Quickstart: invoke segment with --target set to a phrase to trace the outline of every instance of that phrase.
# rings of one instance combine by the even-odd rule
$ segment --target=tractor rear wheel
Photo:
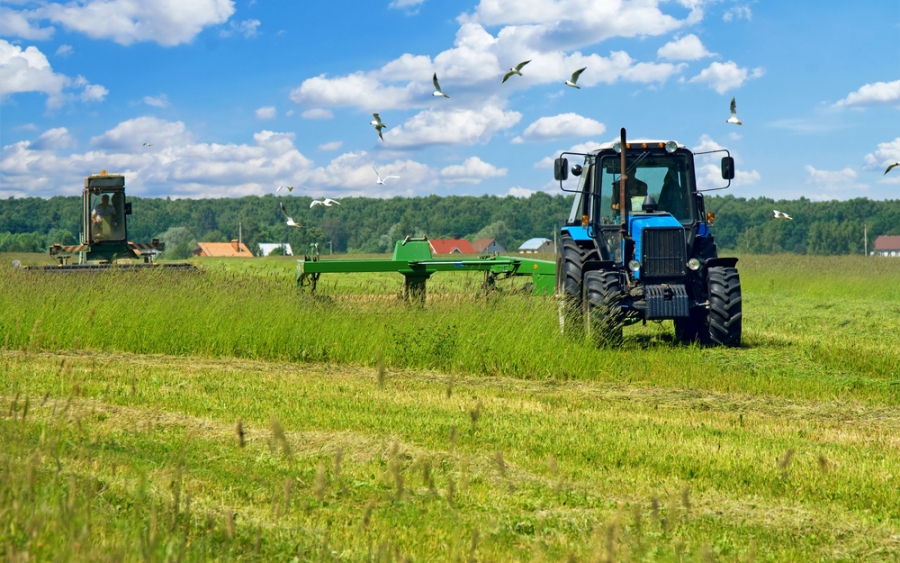
[[[620,277],[616,271],[588,271],[584,277],[584,286],[583,309],[585,330],[591,341],[599,347],[621,345],[623,337],[623,315],[621,303],[624,296],[621,286]]]
[[[742,298],[740,281],[737,269],[733,267],[711,267],[708,271],[708,286],[710,306],[708,320],[708,329],[709,345],[718,346],[739,347],[741,343],[742,327]]]
[[[583,267],[586,254],[566,233],[561,236],[557,253],[556,280],[560,327],[563,333],[569,335],[575,335],[579,333],[582,327],[581,311],[582,307],[582,285]]]

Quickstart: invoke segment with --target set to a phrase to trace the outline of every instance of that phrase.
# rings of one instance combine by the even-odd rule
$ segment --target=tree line
[[[289,243],[300,254],[312,243],[319,245],[320,252],[390,252],[394,241],[406,235],[426,235],[432,238],[495,238],[510,251],[532,236],[550,238],[569,213],[573,197],[539,192],[527,198],[480,196],[365,198],[343,198],[339,206],[309,208],[311,198],[303,196],[277,197],[273,195],[207,199],[167,199],[130,197],[134,212],[128,219],[129,240],[146,243],[155,237],[166,242],[170,258],[188,257],[198,242],[221,242],[241,238],[252,250],[260,242]],[[845,201],[814,202],[807,199],[777,201],[767,198],[739,198],[728,196],[707,197],[706,208],[717,215],[712,229],[720,249],[756,254],[785,253],[837,255],[863,253],[863,225],[868,229],[869,251],[877,235],[900,235],[900,200],[878,201],[861,198]],[[76,244],[81,224],[81,197],[56,196],[51,198],[11,198],[0,201],[0,252],[44,252],[51,243]],[[288,227],[280,208],[281,202],[302,228]],[[774,208],[789,214],[794,220],[773,220]]]

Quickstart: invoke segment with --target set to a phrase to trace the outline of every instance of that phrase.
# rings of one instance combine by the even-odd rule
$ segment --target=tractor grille
[[[684,228],[645,228],[642,232],[641,273],[642,277],[665,277],[684,276],[686,272],[686,248]]]

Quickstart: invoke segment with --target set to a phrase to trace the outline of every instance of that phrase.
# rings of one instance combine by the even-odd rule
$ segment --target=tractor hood
[[[640,279],[641,275],[664,276],[682,276],[686,274],[685,267],[685,260],[686,248],[684,228],[680,222],[671,215],[665,212],[647,213],[641,213],[635,212],[628,216],[628,228],[635,245],[635,257],[641,264],[640,271],[635,272],[635,278]]]

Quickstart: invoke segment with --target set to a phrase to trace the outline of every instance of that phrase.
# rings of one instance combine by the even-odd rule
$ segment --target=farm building
[[[462,239],[430,239],[429,242],[432,254],[453,254],[457,253],[466,254],[476,254],[475,250],[469,241]]]
[[[880,256],[900,257],[900,236],[888,236],[886,235],[877,237],[874,242],[873,255]]]
[[[259,243],[258,245],[260,252],[260,256],[267,256],[272,253],[275,249],[280,248],[284,250],[283,254],[289,256],[293,256],[292,248],[289,243]]]
[[[490,254],[497,253],[505,253],[506,251],[502,245],[494,239],[477,239],[472,245],[477,253],[486,253]]]
[[[230,242],[198,242],[199,249],[194,250],[194,256],[213,257],[253,257],[253,253],[249,249],[244,243],[240,243],[235,239]]]
[[[531,253],[555,253],[556,250],[553,241],[545,238],[533,238],[526,241],[517,249],[520,254]]]

